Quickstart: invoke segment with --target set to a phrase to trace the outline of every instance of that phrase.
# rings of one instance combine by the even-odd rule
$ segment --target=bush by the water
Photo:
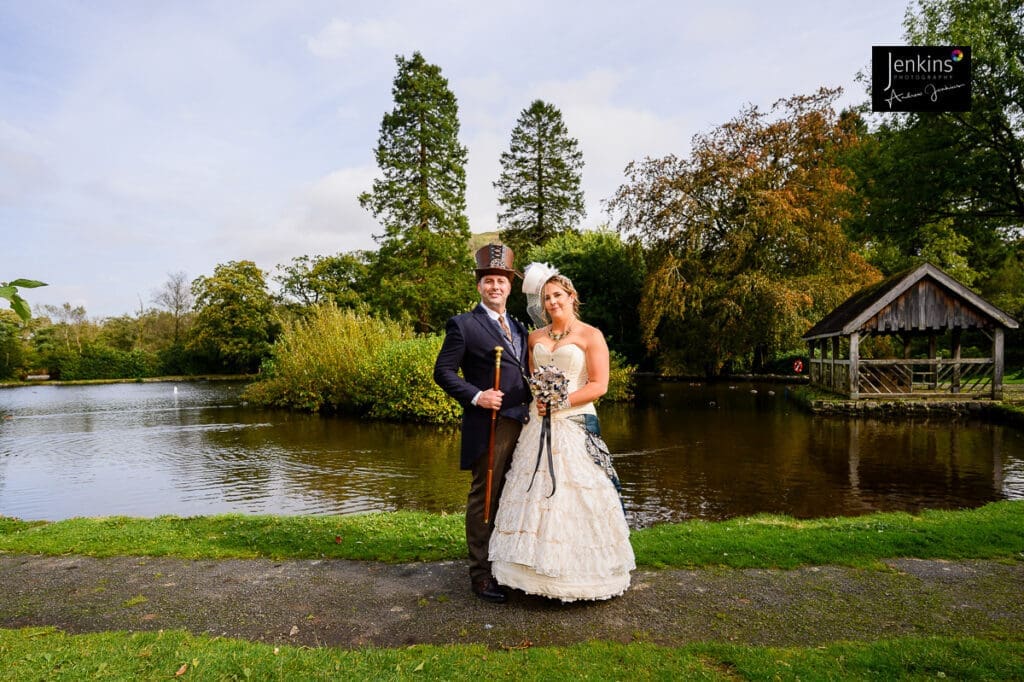
[[[635,397],[634,390],[635,375],[637,367],[628,363],[627,359],[623,355],[611,350],[610,357],[608,391],[602,399],[614,402],[629,402]]]
[[[442,424],[459,422],[463,409],[433,381],[433,367],[444,337],[435,335],[393,342],[379,349],[371,363],[363,365],[357,381],[356,398],[361,409],[370,417],[391,420],[411,420]]]
[[[77,380],[142,378],[157,376],[160,372],[159,358],[153,353],[138,349],[127,351],[98,344],[84,344],[80,352],[65,351],[54,354],[49,361],[49,372],[52,377],[66,381]]]
[[[393,342],[411,338],[413,333],[396,322],[357,313],[328,304],[319,306],[307,317],[294,322],[284,330],[272,348],[270,358],[262,363],[261,380],[247,387],[244,397],[258,404],[314,411],[355,409],[356,403],[353,397],[358,391],[356,382],[361,375],[363,366],[372,363],[374,355],[383,347]]]

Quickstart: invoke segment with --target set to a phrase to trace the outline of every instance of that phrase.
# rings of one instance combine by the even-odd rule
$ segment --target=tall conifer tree
[[[586,216],[581,186],[583,159],[576,139],[570,137],[559,110],[551,104],[537,100],[522,112],[512,133],[509,150],[501,155],[502,172],[495,186],[499,193],[499,202],[503,209],[498,215],[501,239],[514,250],[524,254],[529,246],[540,245],[556,235],[571,230]]]
[[[377,307],[397,318],[410,318],[421,332],[439,329],[450,315],[463,311],[473,299],[472,275],[473,263],[468,250],[470,233],[465,211],[465,167],[468,152],[458,141],[459,126],[457,101],[439,67],[428,63],[418,51],[409,60],[397,55],[398,72],[392,86],[395,109],[383,116],[375,158],[383,177],[374,180],[372,190],[359,196],[360,204],[379,220],[386,231],[374,237],[381,245],[372,265],[372,280],[378,285],[369,295]]]

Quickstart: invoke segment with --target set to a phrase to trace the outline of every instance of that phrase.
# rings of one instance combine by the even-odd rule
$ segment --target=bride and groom
[[[513,251],[502,245],[490,244],[476,252],[476,277],[481,303],[471,311],[451,318],[435,365],[434,380],[464,407],[460,464],[473,473],[466,509],[466,529],[472,589],[480,598],[497,603],[506,601],[505,586],[564,601],[608,599],[626,591],[635,562],[616,478],[599,431],[593,402],[607,391],[610,355],[601,331],[579,320],[579,296],[569,279],[543,263],[531,263],[522,279],[530,313],[538,328],[531,332],[507,314],[506,303],[514,280]],[[551,405],[532,399],[528,380],[538,368],[565,378],[566,387]],[[493,486],[488,484],[493,421]]]

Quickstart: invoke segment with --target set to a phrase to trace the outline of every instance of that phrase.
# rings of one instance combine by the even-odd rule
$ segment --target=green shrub
[[[18,328],[13,324],[7,322],[0,317],[0,380],[16,377],[20,373],[25,362],[24,344],[18,336]]]
[[[636,366],[629,364],[624,356],[612,350],[610,356],[608,391],[602,399],[614,402],[624,402],[631,401],[635,396],[634,390]]]
[[[186,349],[183,343],[176,343],[160,350],[157,354],[159,370],[159,376],[173,376],[194,374],[199,373],[196,366],[193,355]]]
[[[160,365],[158,357],[153,353],[139,349],[128,351],[116,349],[100,343],[89,343],[82,346],[81,353],[74,350],[62,350],[51,354],[47,359],[50,376],[55,379],[65,380],[120,379],[152,377],[159,375]]]
[[[392,342],[381,347],[371,361],[360,368],[355,395],[359,408],[372,418],[407,421],[416,421],[442,424],[459,422],[463,409],[433,381],[433,367],[444,337],[434,335]]]
[[[316,411],[327,410],[352,410],[357,407],[353,397],[362,365],[369,363],[381,348],[393,342],[410,338],[413,333],[395,322],[336,308],[332,303],[316,306],[307,317],[292,322],[278,338],[271,350],[271,356],[261,366],[261,379],[247,388],[242,397],[257,404]]]

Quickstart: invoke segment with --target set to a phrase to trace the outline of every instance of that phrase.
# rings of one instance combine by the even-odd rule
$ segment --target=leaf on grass
[[[185,674],[189,665],[186,663],[179,668],[175,674],[175,677],[179,677]]]

